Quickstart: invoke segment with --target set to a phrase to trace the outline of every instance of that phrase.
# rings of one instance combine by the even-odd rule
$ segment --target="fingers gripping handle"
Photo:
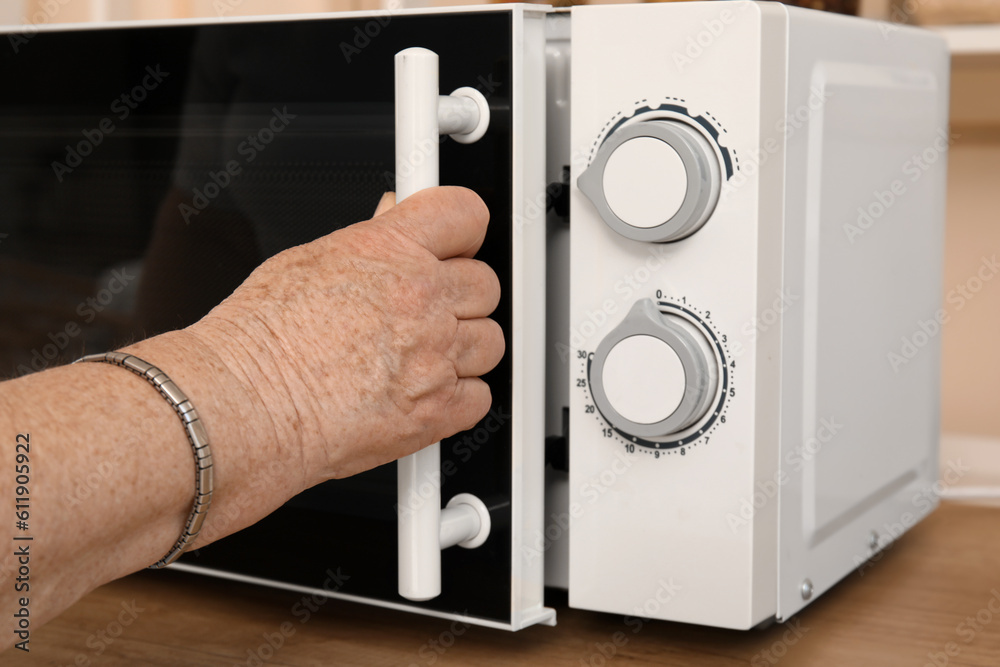
[[[398,505],[398,574],[400,595],[411,600],[427,600],[439,595],[441,588],[441,560],[438,530],[441,512],[440,485],[440,443],[434,444],[398,461],[397,481]],[[420,48],[410,48],[395,54],[395,91],[396,181],[397,201],[401,201],[422,189],[437,186],[439,182],[438,58],[434,52]]]
[[[397,482],[398,504],[398,571],[400,596],[414,601],[429,600],[441,593],[441,549],[459,544],[468,548],[480,546],[490,532],[490,516],[484,504],[473,496],[462,494],[453,498],[444,511],[441,506],[440,442],[398,461]],[[439,149],[441,133],[448,134],[461,143],[471,143],[482,137],[489,122],[489,109],[484,97],[474,89],[460,88],[450,96],[438,96],[438,55],[423,48],[410,48],[395,54],[395,126],[396,138],[395,165],[397,202],[419,191],[439,184]]]

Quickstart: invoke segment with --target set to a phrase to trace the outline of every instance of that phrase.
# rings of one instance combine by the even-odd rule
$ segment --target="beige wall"
[[[91,0],[27,0],[20,3],[23,9],[19,17],[19,22],[39,24],[72,22],[96,20],[100,19],[99,4]],[[8,0],[9,4],[18,4]]]
[[[100,20],[154,19],[230,15],[244,15],[377,9],[389,5],[389,0],[3,0],[0,4],[0,24],[20,23],[26,15],[29,22],[42,23]],[[465,4],[482,4],[490,0],[396,0],[403,6],[441,6]],[[891,0],[860,0],[861,13],[865,16],[880,17],[887,13]],[[624,2],[629,0],[589,0],[593,3]],[[58,7],[55,11],[45,11],[45,7]],[[36,16],[41,17],[42,21],[32,18]]]
[[[963,284],[968,290],[969,300],[955,290],[951,304],[946,303],[950,317],[943,334],[943,431],[1000,436],[1000,274],[992,273],[997,269],[984,269],[983,258],[1000,260],[1000,139],[960,139],[953,148],[949,165],[949,195],[946,246],[945,293]],[[973,296],[972,289],[978,286],[977,272],[992,279],[983,281],[981,290]]]
[[[948,211],[946,236],[945,293],[971,281],[969,288],[975,287],[983,258],[1000,257],[1000,56],[957,59],[952,67],[952,132],[959,135],[952,149],[949,162]],[[983,277],[990,276],[981,289],[959,309],[954,302],[949,309],[951,317],[943,332],[943,431],[1000,437],[1000,275],[992,276],[989,269],[983,269]]]
[[[241,16],[267,14],[339,11],[380,8],[380,0],[27,0],[21,3],[29,21],[46,23],[97,20],[128,20],[227,16]],[[7,0],[12,6],[18,4]]]
[[[266,14],[346,11],[380,7],[378,0],[182,0],[110,0],[114,17],[126,15],[134,19],[160,18],[165,17],[226,16],[245,16]]]

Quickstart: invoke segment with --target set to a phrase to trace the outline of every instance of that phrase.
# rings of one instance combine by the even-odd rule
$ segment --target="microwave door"
[[[537,8],[491,8],[486,11],[375,14],[238,22],[151,24],[99,30],[43,30],[0,56],[5,86],[0,95],[0,186],[5,204],[0,215],[0,312],[0,373],[19,376],[194,322],[230,293],[260,263],[275,253],[371,216],[383,191],[395,190],[393,64],[395,53],[411,47],[427,48],[440,56],[439,89],[444,93],[469,85],[488,100],[491,118],[485,137],[466,146],[445,137],[440,144],[440,183],[473,188],[492,211],[488,235],[478,258],[489,263],[500,277],[504,297],[493,316],[507,333],[507,353],[488,377],[494,407],[475,428],[441,442],[440,484],[442,500],[467,492],[482,500],[491,515],[490,537],[478,549],[449,548],[441,552],[441,593],[420,603],[400,596],[397,572],[397,476],[395,463],[309,489],[254,526],[185,556],[176,568],[429,614],[512,630],[555,618],[543,605],[543,554],[529,548],[542,535],[544,442],[544,12]],[[245,483],[267,485],[267,470]]]

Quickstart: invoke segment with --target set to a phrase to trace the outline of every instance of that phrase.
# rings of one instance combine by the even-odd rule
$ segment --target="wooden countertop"
[[[142,572],[98,589],[46,626],[32,632],[30,655],[12,649],[0,658],[3,665],[287,665],[533,665],[600,666],[614,662],[632,665],[841,665],[853,667],[893,665],[969,665],[1000,666],[1000,509],[951,502],[944,505],[859,573],[852,574],[785,625],[777,625],[763,631],[738,632],[656,621],[626,624],[621,616],[574,610],[557,603],[558,627],[533,627],[514,634],[335,600],[325,601],[307,621],[292,611],[302,595],[176,572]]]

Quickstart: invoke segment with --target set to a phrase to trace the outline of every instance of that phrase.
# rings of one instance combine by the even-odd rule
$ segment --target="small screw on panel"
[[[813,592],[813,585],[810,579],[806,578],[802,583],[800,587],[801,596],[805,600],[811,599]]]
[[[877,531],[872,530],[869,537],[869,545],[872,550],[877,550],[879,545],[879,536]]]

